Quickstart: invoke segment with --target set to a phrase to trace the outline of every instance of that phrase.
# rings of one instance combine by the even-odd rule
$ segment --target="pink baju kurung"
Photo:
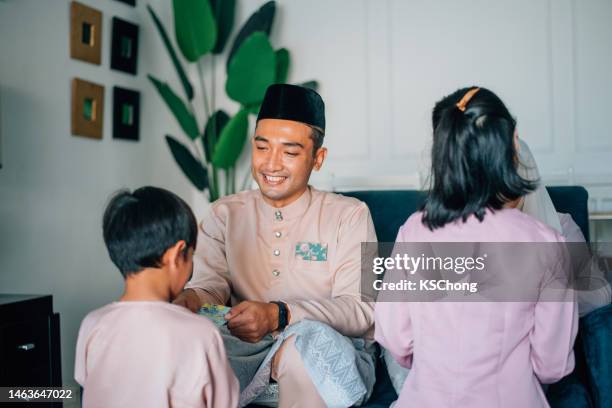
[[[577,330],[578,315],[575,302],[535,302],[414,302],[378,302],[375,307],[375,338],[404,367],[411,368],[397,401],[397,407],[439,408],[450,407],[485,408],[548,407],[539,382],[552,383],[570,373],[574,367],[573,346]],[[459,222],[448,224],[431,232],[421,221],[422,213],[413,214],[400,229],[397,242],[563,242],[563,238],[550,228],[515,209],[505,209],[493,213],[488,211],[482,223],[472,216],[465,223]]]
[[[75,379],[84,388],[83,407],[182,407],[227,408],[236,407],[238,403],[239,384],[227,360],[222,339],[216,327],[205,318],[194,314],[182,307],[159,301],[131,301],[112,303],[88,314],[82,323],[78,338],[75,363]]]

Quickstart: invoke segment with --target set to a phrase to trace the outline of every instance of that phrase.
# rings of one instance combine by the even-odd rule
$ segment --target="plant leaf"
[[[268,86],[274,83],[276,70],[276,58],[267,36],[261,32],[256,32],[247,39],[236,53],[230,64],[226,84],[226,91],[229,97],[243,105],[251,105],[262,101],[266,90]]]
[[[191,153],[188,148],[169,135],[166,135],[166,141],[176,162],[187,177],[198,190],[202,191],[208,187],[208,177],[207,170]]]
[[[274,19],[276,8],[276,1],[268,1],[254,13],[250,17],[241,28],[236,37],[228,56],[226,67],[229,71],[229,67],[232,61],[234,55],[242,45],[242,43],[254,33],[258,31],[265,32],[269,37]]]
[[[196,139],[199,135],[198,125],[195,118],[186,105],[172,90],[167,84],[158,80],[151,75],[148,75],[149,80],[153,83],[160,95],[174,115],[179,124],[185,133],[192,139]]]
[[[309,81],[298,84],[296,85],[311,89],[317,92],[319,85],[318,81],[314,80],[310,80],[312,81]]]
[[[290,62],[290,56],[289,51],[285,48],[281,48],[275,52],[276,60],[276,74],[275,83],[286,83],[288,75],[289,68]]]
[[[163,25],[151,6],[147,4],[147,8],[161,37],[166,49],[170,55],[171,59],[184,89],[186,95],[189,100],[192,100],[194,96],[193,88],[188,78],[172,44]]]
[[[196,62],[199,58],[212,50],[217,40],[217,27],[209,0],[173,0],[173,9],[176,39],[180,49],[185,58],[191,62]]]
[[[216,145],[212,160],[213,165],[219,168],[226,169],[234,166],[243,149],[247,135],[248,125],[248,113],[245,109],[241,109],[227,124],[223,129]]]
[[[210,163],[215,150],[215,147],[222,131],[229,121],[230,118],[226,112],[222,110],[218,110],[210,117],[206,125],[204,133],[203,142],[206,160]]]
[[[213,13],[217,26],[217,41],[212,51],[214,54],[218,54],[222,53],[233,28],[235,16],[235,8],[236,0],[211,0],[211,5]]]

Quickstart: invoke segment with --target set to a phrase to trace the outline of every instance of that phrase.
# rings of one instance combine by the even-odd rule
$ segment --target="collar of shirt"
[[[310,205],[312,196],[311,187],[309,186],[305,192],[296,200],[285,207],[277,208],[272,206],[265,201],[260,192],[260,198],[258,201],[258,208],[264,214],[264,219],[274,221],[288,221],[302,216],[306,211]]]

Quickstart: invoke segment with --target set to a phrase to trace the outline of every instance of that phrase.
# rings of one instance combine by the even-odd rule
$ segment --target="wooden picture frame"
[[[80,60],[95,64],[100,65],[101,61],[102,17],[102,13],[98,10],[89,7],[72,0],[70,7],[70,54],[71,58]]]
[[[136,5],[136,0],[116,0],[123,3],[124,3],[133,7],[137,6]]]
[[[139,28],[137,25],[117,17],[113,17],[112,22],[111,68],[135,75],[137,74],[138,48],[138,36]]]
[[[71,131],[74,136],[82,136],[97,139],[102,139],[103,135],[104,103],[104,86],[90,82],[77,78],[73,78],[72,83]]]
[[[113,87],[113,139],[120,139],[138,141],[139,139],[140,100],[140,92],[120,87]]]

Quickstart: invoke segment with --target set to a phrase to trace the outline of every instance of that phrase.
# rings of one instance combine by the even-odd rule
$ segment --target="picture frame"
[[[98,65],[101,63],[102,20],[102,12],[72,0],[70,7],[70,57],[76,59]]]
[[[111,69],[122,71],[133,75],[137,74],[139,27],[135,24],[117,17],[113,17],[112,22]]]
[[[140,99],[140,92],[125,88],[115,86],[113,89],[113,139],[120,139],[138,141],[139,139]]]
[[[73,78],[72,83],[71,122],[71,131],[73,136],[80,136],[98,139],[102,139],[103,135],[104,107],[104,86],[97,84],[78,78]]]

